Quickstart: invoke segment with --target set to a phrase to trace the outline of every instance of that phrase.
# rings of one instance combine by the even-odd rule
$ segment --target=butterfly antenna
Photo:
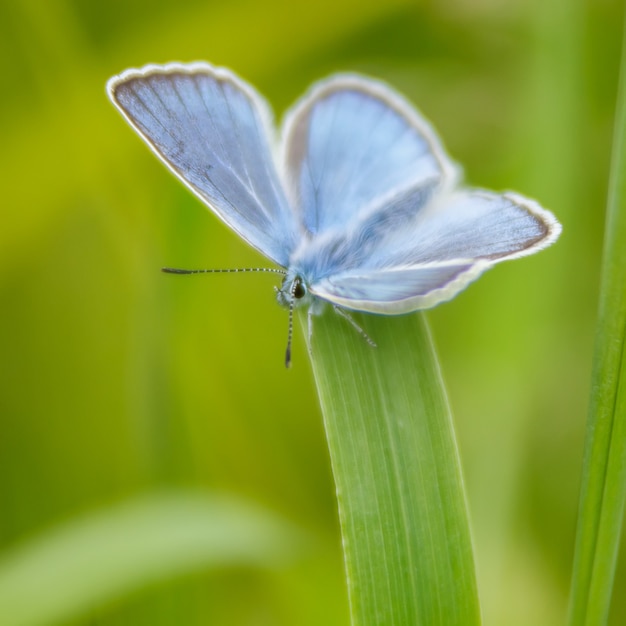
[[[285,356],[285,367],[290,369],[291,363],[291,349],[293,329],[293,315],[294,301],[292,297],[289,305],[288,322],[288,335],[286,351]]]
[[[264,272],[285,275],[286,271],[281,269],[269,268],[242,268],[220,269],[193,269],[193,270],[164,267],[160,270],[165,273],[186,275],[191,274],[216,273],[228,273],[251,272]]]

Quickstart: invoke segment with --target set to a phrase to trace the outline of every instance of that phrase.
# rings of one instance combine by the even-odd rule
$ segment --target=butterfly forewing
[[[348,230],[367,213],[384,208],[389,198],[409,187],[418,188],[426,184],[445,183],[454,179],[455,170],[428,124],[397,95],[376,81],[353,75],[339,75],[315,86],[287,115],[283,133],[284,149],[284,166],[291,185],[291,195],[307,232],[317,235],[334,230]]]
[[[111,99],[156,153],[184,183],[188,185],[219,217],[249,243],[278,264],[285,266],[297,239],[296,219],[288,203],[275,166],[269,112],[263,100],[252,89],[227,71],[213,68],[207,64],[198,63],[189,65],[148,66],[142,70],[131,70],[111,79],[108,88]]]

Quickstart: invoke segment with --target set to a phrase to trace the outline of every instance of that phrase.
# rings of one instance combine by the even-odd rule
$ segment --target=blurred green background
[[[110,75],[151,62],[205,60],[230,67],[265,94],[279,116],[310,82],[334,71],[353,70],[384,78],[413,101],[438,129],[452,157],[464,165],[468,183],[495,189],[514,189],[539,200],[561,220],[565,232],[556,246],[534,257],[498,267],[450,303],[429,312],[454,413],[468,491],[485,624],[564,624],[570,575],[590,371],[623,7],[617,0],[450,0],[434,1],[321,0],[304,3],[282,0],[156,1],[4,0],[0,5],[2,223],[0,230],[0,548],[5,553],[56,527],[150,493],[224,493],[236,496],[306,532],[313,546],[276,565],[207,567],[140,585],[83,611],[69,623],[78,625],[215,624],[250,626],[349,623],[332,479],[308,357],[298,329],[291,372],[282,366],[288,317],[275,303],[272,275],[179,278],[160,274],[160,266],[228,268],[267,264],[203,208],[155,159],[108,102],[103,88]],[[617,592],[610,623],[626,621],[626,597]],[[615,589],[624,589],[626,574],[622,557]]]

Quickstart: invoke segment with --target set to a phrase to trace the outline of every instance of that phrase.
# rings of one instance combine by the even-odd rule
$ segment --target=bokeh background
[[[469,184],[523,192],[553,211],[565,226],[561,241],[547,252],[494,269],[455,300],[429,312],[454,413],[468,491],[485,624],[560,624],[566,614],[589,384],[623,7],[619,0],[320,0],[304,3],[281,0],[161,1],[5,0],[0,3],[0,63],[3,78],[0,111],[2,214],[0,229],[0,554],[91,511],[102,511],[147,492],[195,489],[234,494],[268,510],[318,537],[315,554],[272,569],[234,566],[175,576],[90,608],[71,624],[217,624],[250,626],[349,623],[333,487],[319,410],[305,347],[298,330],[291,372],[282,365],[288,318],[275,302],[270,275],[179,278],[160,274],[159,267],[241,267],[266,263],[204,209],[148,151],[106,99],[103,85],[112,74],[151,62],[205,60],[230,67],[268,96],[278,117],[311,81],[341,69],[382,77],[413,100],[438,129],[452,157],[463,164]],[[621,558],[611,624],[626,621],[625,574]]]

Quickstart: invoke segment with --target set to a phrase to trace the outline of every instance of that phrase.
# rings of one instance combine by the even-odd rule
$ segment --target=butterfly
[[[359,75],[338,74],[317,83],[286,113],[278,140],[269,106],[253,87],[228,70],[197,61],[189,64],[148,65],[140,69],[130,69],[110,79],[106,87],[111,101],[164,164],[228,226],[281,269],[246,268],[238,271],[273,271],[284,275],[276,299],[289,309],[289,335],[285,363],[290,364],[293,307],[309,305],[309,334],[313,318],[328,302],[374,345],[348,314],[347,310],[396,316],[431,307],[450,299],[495,263],[535,253],[556,241],[562,229],[555,217],[536,202],[513,192],[501,193],[459,187],[460,169],[450,160],[432,127],[407,100],[382,82]],[[213,270],[163,270],[176,273],[195,273]]]

